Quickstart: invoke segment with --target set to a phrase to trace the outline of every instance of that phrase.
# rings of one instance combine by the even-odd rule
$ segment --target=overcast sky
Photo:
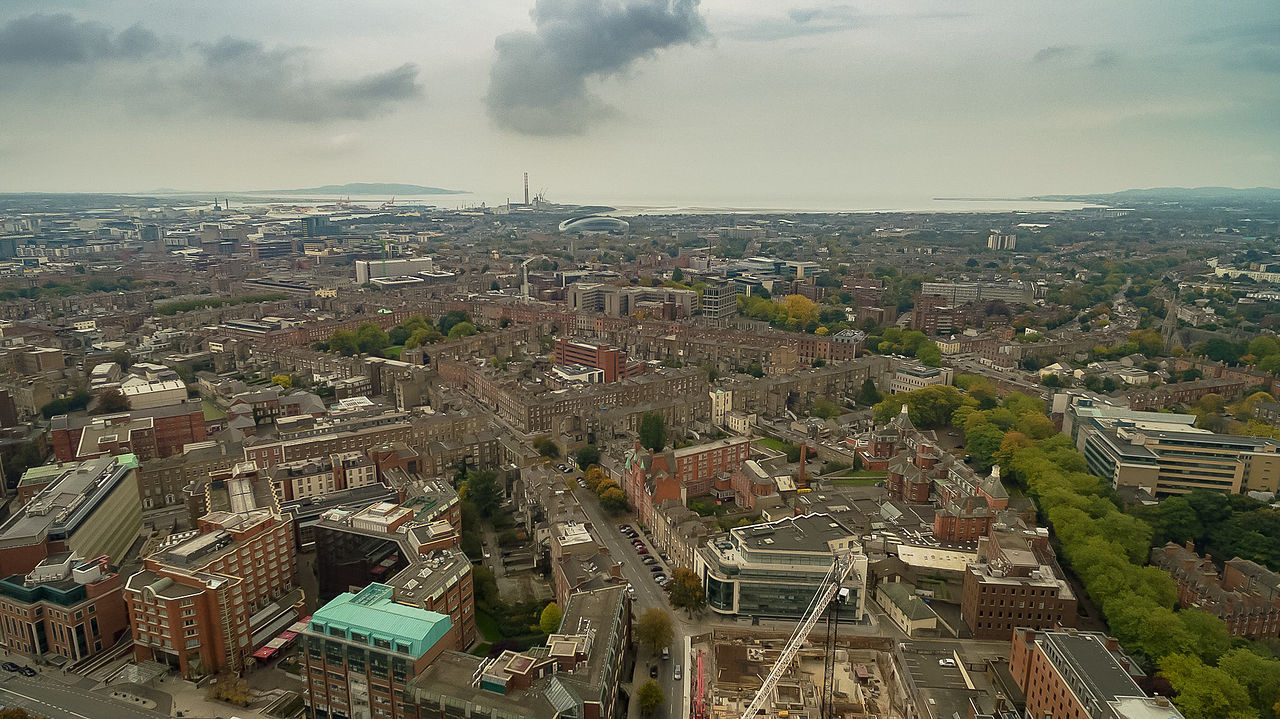
[[[554,200],[672,200],[768,205],[843,202],[856,206],[902,198],[1088,192],[1168,185],[1280,186],[1280,1],[1182,0],[859,2],[844,4],[781,0],[385,0],[368,3],[304,0],[185,2],[174,0],[6,0],[0,4],[0,191],[119,191],[281,188],[359,181],[416,183],[517,197],[523,170]]]

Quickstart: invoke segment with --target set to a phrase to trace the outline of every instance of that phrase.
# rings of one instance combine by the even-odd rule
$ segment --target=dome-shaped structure
[[[568,219],[559,224],[559,231],[578,234],[607,233],[622,234],[629,231],[629,223],[617,218],[600,215],[590,215]]]

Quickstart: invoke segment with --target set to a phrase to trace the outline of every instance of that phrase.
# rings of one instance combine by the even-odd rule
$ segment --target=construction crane
[[[759,691],[741,715],[741,719],[754,719],[780,679],[787,671],[799,650],[821,617],[832,609],[835,621],[828,619],[825,653],[825,680],[821,707],[823,719],[830,719],[831,712],[836,629],[835,624],[838,620],[838,605],[850,595],[842,586],[854,566],[854,553],[846,549],[836,554],[831,568],[821,582],[811,602],[770,672],[765,678]]]

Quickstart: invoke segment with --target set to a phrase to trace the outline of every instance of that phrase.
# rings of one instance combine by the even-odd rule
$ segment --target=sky
[[[402,182],[465,190],[493,198],[520,196],[522,172],[553,201],[729,203],[770,206],[843,203],[853,208],[924,197],[1009,197],[1161,186],[1280,186],[1280,4],[1274,0],[1073,2],[940,0],[825,3],[806,0],[380,0],[370,3],[305,0],[190,2],[183,0],[6,0],[0,4],[0,191],[251,190],[357,182]]]

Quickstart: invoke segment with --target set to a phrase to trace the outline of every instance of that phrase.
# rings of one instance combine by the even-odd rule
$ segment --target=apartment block
[[[60,552],[44,559],[28,574],[16,574],[0,579],[0,640],[7,651],[26,655],[32,659],[47,661],[50,655],[58,657],[53,663],[73,663],[113,647],[118,639],[130,629],[120,577],[110,570],[107,556],[86,560],[72,552]]]
[[[271,482],[274,490],[281,501],[292,501],[348,489],[368,486],[379,482],[375,462],[365,454],[357,451],[350,451],[325,457],[278,464],[264,472],[265,478]]]
[[[749,458],[750,440],[744,437],[733,437],[709,443],[654,453],[636,446],[627,456],[622,471],[621,487],[635,510],[639,521],[648,526],[654,524],[655,507],[667,499],[676,499],[685,503],[689,498],[710,494],[714,480],[723,474],[728,481],[728,475],[736,470]]]
[[[478,636],[475,622],[474,593],[471,562],[459,549],[460,535],[446,514],[437,514],[429,504],[411,501],[404,504],[378,503],[355,512],[340,509],[327,512],[313,527],[317,553],[327,560],[318,564],[320,600],[325,600],[353,588],[357,589],[376,582],[392,587],[394,601],[449,616],[456,630],[451,636],[452,648],[461,651],[471,646]]]
[[[344,592],[315,611],[302,634],[308,716],[314,719],[362,718],[415,719],[420,716],[417,706],[406,700],[406,687],[412,679],[427,670],[441,653],[456,646],[456,629],[447,615],[395,602],[392,587],[374,582],[356,593]]]
[[[625,378],[642,374],[646,368],[644,364],[629,362],[625,351],[602,343],[584,340],[576,340],[562,337],[556,340],[553,357],[556,365],[580,365],[604,371],[603,382],[610,383]]]
[[[292,523],[264,508],[235,513],[217,512],[201,517],[198,530],[174,535],[143,561],[143,569],[128,578],[125,587],[137,661],[163,662],[186,678],[247,669],[254,651],[298,619],[304,597],[296,585],[296,565]]]
[[[1274,638],[1280,636],[1280,574],[1272,572],[1254,562],[1237,557],[1225,562],[1220,574],[1210,557],[1197,555],[1192,547],[1169,543],[1162,547],[1153,548],[1150,562],[1171,575],[1178,589],[1180,606],[1200,609],[1224,620],[1232,636],[1251,638]]]
[[[1009,669],[1017,686],[1025,695],[1025,717],[1061,719],[1183,719],[1167,697],[1147,697],[1135,680],[1146,677],[1134,660],[1123,653],[1117,640],[1098,632],[1053,631],[1019,628],[1013,634]]]
[[[50,437],[55,456],[64,462],[110,454],[133,453],[143,460],[166,457],[181,453],[185,445],[206,440],[207,430],[201,400],[193,399],[181,403],[111,415],[83,416],[57,415],[50,420]]]
[[[93,459],[82,462],[39,466],[24,472],[24,480],[42,486],[29,502],[0,525],[0,577],[28,573],[48,557],[71,551],[82,557],[124,557],[139,535],[141,528],[141,507],[138,500],[137,457],[127,454]]]
[[[996,526],[988,536],[979,540],[977,561],[969,565],[964,578],[961,603],[961,615],[976,639],[1008,639],[1017,628],[1050,629],[1060,626],[1073,627],[1076,622],[1077,600],[1070,586],[1058,573],[1047,530],[1042,528],[1019,531]]]

